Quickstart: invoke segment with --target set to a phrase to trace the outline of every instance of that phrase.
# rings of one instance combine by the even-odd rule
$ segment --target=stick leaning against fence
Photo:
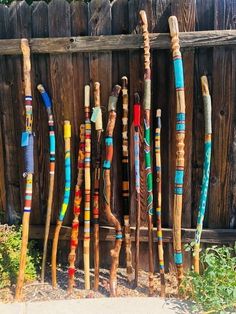
[[[93,211],[94,233],[94,290],[97,291],[99,286],[99,202],[100,198],[99,191],[100,184],[101,162],[101,137],[103,129],[102,118],[102,113],[100,103],[100,83],[95,81],[94,86],[94,102],[95,106],[93,109],[93,114],[91,119],[95,124],[96,133],[97,137],[96,150],[96,161],[95,166],[94,183],[93,206]]]
[[[90,169],[91,165],[91,132],[90,109],[90,86],[86,84],[85,89],[84,102],[85,118],[85,195],[84,218],[84,250],[83,254],[84,260],[84,267],[85,285],[85,289],[88,290],[90,289],[90,217],[91,207],[90,209],[91,203],[91,173]]]
[[[129,192],[129,151],[128,128],[128,78],[124,76],[122,79],[122,104],[123,108],[122,125],[122,182],[122,196],[123,202],[124,224],[125,241],[126,257],[126,262],[127,276],[128,282],[132,282],[132,275],[133,271],[132,266],[131,238],[130,231],[130,222],[129,211],[130,207]]]
[[[194,243],[194,268],[195,272],[199,273],[199,258],[200,242],[206,206],[208,190],[210,173],[211,154],[212,138],[212,131],[211,112],[212,108],[211,107],[211,97],[209,92],[208,81],[206,76],[202,76],[201,79],[202,93],[204,105],[205,130],[204,158],[203,173],[202,186],[199,205],[198,212],[197,224]]]
[[[52,268],[52,286],[55,288],[57,284],[56,265],[57,267],[57,250],[60,230],[67,210],[69,202],[71,185],[71,163],[70,148],[71,130],[71,126],[70,121],[65,120],[64,123],[64,130],[65,152],[65,182],[64,195],[63,202],[57,222],[56,226],[53,240],[52,253],[52,262],[51,260]]]
[[[135,93],[134,97],[135,99],[134,108],[133,112],[134,112],[134,149],[135,171],[135,178],[136,200],[136,222],[135,243],[135,287],[138,287],[139,265],[139,260],[140,238],[140,218],[141,210],[140,189],[140,153],[139,144],[140,146],[139,139],[140,117],[141,107],[140,102],[140,98],[138,93]]]
[[[78,246],[79,226],[79,218],[81,211],[82,191],[83,191],[82,187],[84,178],[84,170],[85,148],[85,125],[81,123],[80,128],[80,139],[78,157],[77,170],[78,168],[77,182],[75,188],[74,206],[73,207],[74,218],[72,222],[71,238],[70,245],[70,251],[68,259],[69,263],[68,276],[68,290],[71,294],[74,284],[75,267],[76,255],[76,251]]]
[[[118,219],[114,215],[111,210],[111,166],[113,155],[113,133],[115,125],[116,119],[116,109],[118,97],[121,87],[117,84],[113,89],[110,98],[109,96],[108,111],[109,113],[105,139],[106,155],[105,160],[103,164],[103,173],[104,189],[103,194],[105,205],[105,212],[108,222],[114,225],[116,233],[115,247],[110,252],[112,260],[110,272],[110,296],[117,296],[117,270],[119,262],[119,257],[122,241],[122,230],[121,225]]]
[[[177,107],[176,112],[176,168],[175,173],[174,196],[173,223],[173,237],[174,255],[174,259],[177,269],[177,276],[179,284],[180,284],[183,278],[183,260],[181,240],[181,229],[182,207],[183,190],[184,176],[184,153],[185,125],[185,103],[184,80],[182,58],[180,50],[179,39],[178,34],[179,36],[178,22],[176,16],[171,16],[168,20],[169,24],[171,40],[171,46],[173,58],[174,68],[175,83],[176,93]]]
[[[54,121],[52,109],[52,103],[50,98],[49,97],[42,84],[38,84],[37,88],[41,95],[48,114],[49,139],[50,152],[50,156],[49,175],[50,176],[49,183],[49,189],[47,207],[47,211],[45,227],[44,239],[43,256],[42,261],[41,280],[42,284],[44,282],[45,274],[45,267],[47,255],[48,236],[49,236],[51,216],[53,196],[54,186],[55,163],[55,149],[56,151],[55,134]]]
[[[33,184],[34,162],[33,149],[34,151],[34,135],[32,129],[33,118],[32,109],[32,102],[31,79],[30,75],[31,73],[30,50],[28,40],[23,38],[21,41],[21,48],[23,55],[23,67],[25,99],[25,105],[26,119],[25,132],[22,133],[21,145],[24,149],[24,156],[25,168],[24,177],[26,178],[24,206],[22,226],[22,237],[20,259],[19,271],[17,281],[15,296],[16,300],[20,300],[22,295],[22,291],[24,280],[27,252],[29,229],[29,225],[32,202]]]
[[[151,80],[150,57],[150,46],[149,39],[148,26],[147,19],[145,11],[140,11],[140,15],[142,24],[142,29],[144,44],[144,97],[143,101],[144,113],[144,142],[145,164],[146,181],[147,189],[147,201],[148,223],[148,231],[149,253],[149,296],[153,295],[154,284],[153,281],[154,268],[153,251],[153,195],[153,180],[152,167],[150,146],[151,144],[150,118],[151,106]]]
[[[164,255],[162,237],[161,211],[162,203],[162,194],[161,189],[162,185],[161,176],[161,111],[159,108],[156,112],[156,120],[155,141],[155,151],[156,159],[157,191],[157,206],[156,210],[157,218],[157,227],[158,249],[158,254],[160,271],[161,287],[161,297],[165,297],[165,285],[164,264]]]

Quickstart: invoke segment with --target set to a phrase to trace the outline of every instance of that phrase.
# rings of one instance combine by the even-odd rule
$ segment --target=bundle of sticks
[[[71,232],[68,275],[68,292],[72,292],[75,285],[75,276],[78,245],[80,221],[83,215],[83,254],[85,290],[91,290],[90,276],[91,258],[90,254],[91,224],[91,210],[92,208],[94,268],[94,283],[93,287],[96,292],[99,288],[100,246],[99,220],[101,210],[105,214],[106,220],[115,230],[115,242],[114,247],[110,252],[110,274],[109,287],[111,296],[117,296],[117,273],[122,242],[124,238],[127,275],[127,281],[137,288],[139,281],[139,268],[141,199],[145,196],[148,230],[149,291],[149,295],[154,295],[154,260],[153,225],[154,203],[153,193],[156,193],[156,201],[157,249],[160,273],[161,287],[160,295],[165,298],[165,279],[164,256],[162,228],[162,179],[161,140],[161,109],[156,109],[155,138],[155,173],[153,173],[152,142],[152,123],[151,58],[147,18],[146,13],[142,10],[140,15],[143,38],[144,81],[142,102],[138,93],[134,94],[133,117],[129,105],[129,82],[126,76],[121,77],[121,85],[115,85],[110,94],[107,107],[108,117],[104,141],[102,136],[103,128],[103,119],[100,98],[100,83],[96,82],[92,85],[94,106],[91,108],[90,84],[84,87],[84,120],[80,127],[79,144],[77,168],[78,172],[73,203],[73,218]],[[178,35],[178,23],[175,16],[170,16],[169,21],[174,70],[176,97],[176,161],[174,186],[173,231],[174,259],[177,270],[177,276],[179,285],[183,278],[183,263],[181,235],[181,222],[184,175],[185,106],[184,75]],[[30,70],[30,51],[27,39],[22,39],[21,44],[23,56],[25,91],[26,129],[22,136],[22,145],[25,151],[25,172],[26,182],[20,266],[16,290],[16,299],[20,299],[22,294],[27,248],[32,197],[34,165],[33,155],[32,104]],[[194,265],[195,271],[199,273],[199,249],[209,181],[211,146],[211,104],[207,79],[204,75],[201,79],[205,111],[206,128],[205,133],[205,158],[203,182],[195,240],[195,252]],[[54,233],[52,252],[52,286],[57,287],[57,255],[59,235],[70,201],[73,178],[71,178],[71,138],[73,131],[70,120],[64,120],[64,127],[65,160],[64,167],[64,197]],[[38,88],[48,113],[48,120],[50,145],[49,188],[42,265],[41,281],[44,282],[48,241],[54,191],[54,180],[56,157],[56,145],[52,102],[43,85],[39,83]],[[113,152],[116,141],[114,134],[117,119],[122,120],[122,144],[121,148],[122,180],[121,190],[123,218],[117,217],[112,196],[117,192],[113,190]],[[130,174],[132,166],[130,160],[130,154],[134,155],[135,185],[136,198],[135,207],[136,218],[135,233],[135,245],[134,262],[132,262],[131,228],[130,223],[131,208],[130,195]],[[144,128],[143,150],[144,154],[146,192],[143,197],[140,192],[141,185],[140,154],[142,127]],[[133,147],[131,147],[130,132],[134,131],[133,138]],[[156,176],[156,190],[153,190],[153,180]],[[102,163],[102,150],[105,145],[104,159]],[[122,102],[122,110],[117,109]],[[122,117],[117,113],[122,112]],[[122,95],[119,101],[120,91]]]

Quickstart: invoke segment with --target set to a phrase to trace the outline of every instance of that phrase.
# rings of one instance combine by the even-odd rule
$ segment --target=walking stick
[[[52,109],[52,103],[50,98],[49,97],[42,84],[38,84],[37,88],[41,95],[48,114],[49,139],[50,151],[50,156],[49,177],[50,175],[49,184],[49,189],[47,207],[47,211],[45,227],[44,240],[43,254],[42,263],[41,277],[41,281],[43,284],[45,277],[45,267],[47,255],[48,236],[49,236],[51,216],[53,196],[54,186],[55,163],[55,151],[56,147],[55,140],[55,136],[54,121]]]
[[[91,116],[91,121],[95,122],[95,126],[97,137],[96,158],[94,181],[93,207],[94,231],[94,290],[97,291],[99,286],[99,201],[100,197],[99,193],[101,164],[101,135],[103,130],[102,117],[102,113],[100,105],[100,83],[95,81],[94,86],[94,100],[95,106],[92,117]]]
[[[63,202],[55,230],[53,241],[52,252],[52,284],[53,288],[55,288],[57,284],[56,266],[57,264],[57,250],[60,230],[68,207],[70,195],[71,183],[71,164],[70,149],[71,127],[70,121],[65,120],[64,123],[64,130],[65,152],[65,180],[64,197]]]
[[[150,147],[151,141],[150,122],[151,100],[151,80],[150,57],[150,49],[148,27],[146,13],[142,10],[140,14],[142,25],[142,30],[144,42],[144,69],[145,67],[144,76],[144,98],[143,102],[144,112],[144,142],[145,164],[146,179],[147,189],[147,201],[148,223],[148,229],[149,251],[149,296],[153,295],[154,284],[153,283],[154,266],[153,253],[153,197],[153,180],[152,167]]]
[[[173,221],[173,236],[174,254],[174,258],[177,269],[177,274],[179,285],[183,278],[183,260],[181,242],[181,228],[182,206],[183,187],[184,179],[184,150],[185,128],[185,103],[184,82],[184,78],[182,60],[179,43],[179,36],[178,22],[176,16],[171,16],[168,21],[170,30],[171,42],[171,46],[173,58],[174,68],[175,83],[177,104],[176,113],[176,160],[175,181],[174,198]]]
[[[85,89],[84,107],[85,113],[85,196],[84,219],[84,249],[83,253],[84,257],[84,267],[85,285],[85,289],[88,290],[90,289],[90,209],[91,187],[91,176],[90,172],[91,156],[91,132],[90,109],[90,86],[86,84]]]
[[[205,135],[204,154],[203,177],[202,182],[202,186],[199,205],[198,212],[197,226],[196,228],[194,248],[194,268],[195,272],[199,273],[199,260],[200,242],[206,206],[208,190],[209,182],[210,170],[211,156],[212,134],[211,109],[212,111],[211,104],[211,97],[209,93],[208,81],[206,76],[202,76],[201,79],[202,92],[204,105],[205,127]]]
[[[117,296],[117,270],[119,262],[119,256],[121,247],[122,239],[122,232],[121,225],[118,219],[114,215],[111,210],[111,166],[113,155],[113,133],[115,125],[116,119],[116,108],[117,102],[121,87],[117,84],[113,89],[113,90],[109,99],[108,108],[109,114],[107,126],[106,131],[105,145],[106,149],[106,155],[105,160],[103,164],[103,171],[104,189],[103,194],[105,205],[105,212],[108,222],[115,226],[116,236],[115,247],[110,252],[112,260],[110,274],[110,296]]]
[[[139,139],[140,117],[140,98],[138,93],[135,93],[134,98],[135,98],[134,109],[134,142],[134,147],[135,169],[135,177],[136,199],[136,222],[135,243],[135,287],[139,286],[138,285],[139,267],[139,261],[140,239],[140,216],[141,212],[140,193],[140,160]]]
[[[129,151],[128,128],[128,78],[124,76],[122,79],[122,90],[123,106],[122,129],[122,182],[123,180],[122,187],[123,208],[124,216],[124,226],[125,240],[126,256],[126,260],[127,276],[128,282],[132,282],[132,275],[133,271],[132,266],[131,238],[130,231],[129,204],[130,206],[129,197]]]
[[[162,185],[161,176],[161,111],[159,108],[156,112],[156,120],[155,141],[155,146],[156,162],[157,184],[157,206],[156,210],[157,218],[157,227],[158,249],[159,265],[160,269],[161,289],[161,297],[165,297],[165,285],[164,264],[164,255],[162,237],[161,211],[162,201],[162,196],[161,189]]]
[[[73,205],[74,218],[72,224],[71,238],[70,245],[70,251],[68,259],[69,263],[68,276],[69,276],[68,283],[68,290],[70,294],[74,285],[75,266],[76,256],[76,250],[78,246],[79,224],[79,218],[81,211],[82,192],[82,188],[84,177],[84,170],[85,148],[85,125],[81,123],[80,128],[80,140],[78,156],[77,170],[78,168],[77,182],[75,188],[74,207]]]
[[[21,39],[21,48],[23,55],[23,67],[25,99],[25,105],[26,119],[25,132],[22,133],[21,145],[24,149],[24,156],[25,168],[24,177],[26,178],[25,193],[24,207],[22,225],[22,237],[20,259],[19,271],[17,281],[15,296],[15,300],[20,300],[22,295],[22,291],[24,280],[27,252],[29,229],[29,225],[31,208],[32,204],[33,183],[34,163],[34,137],[32,129],[33,118],[32,111],[32,102],[31,79],[30,75],[31,73],[30,50],[28,40],[26,39]]]

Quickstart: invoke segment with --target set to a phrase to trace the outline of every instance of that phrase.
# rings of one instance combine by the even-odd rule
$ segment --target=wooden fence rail
[[[168,240],[165,245],[166,264],[172,261],[171,227],[172,223],[173,190],[175,159],[175,112],[176,108],[171,59],[169,51],[168,19],[169,15],[176,15],[179,22],[181,45],[183,49],[183,56],[186,92],[186,165],[183,207],[183,234],[186,240],[191,240],[195,228],[202,176],[204,137],[203,105],[200,89],[200,75],[206,74],[210,83],[213,108],[213,151],[207,212],[204,227],[212,232],[206,230],[203,236],[205,243],[218,242],[222,235],[222,242],[233,241],[236,224],[236,116],[235,108],[236,98],[235,78],[236,45],[236,11],[235,0],[116,0],[93,0],[88,3],[77,1],[69,3],[64,0],[53,0],[48,4],[42,1],[35,1],[29,6],[25,1],[12,3],[9,7],[0,4],[0,204],[0,209],[7,221],[13,223],[21,221],[23,189],[23,154],[20,144],[20,136],[24,126],[24,109],[22,89],[22,62],[19,47],[19,40],[23,37],[29,38],[32,51],[32,70],[35,143],[35,175],[31,224],[31,237],[42,238],[47,203],[49,150],[47,116],[36,88],[38,83],[43,83],[53,100],[53,111],[55,116],[57,149],[56,153],[55,192],[53,202],[52,223],[55,224],[63,196],[64,187],[63,120],[68,119],[72,124],[72,181],[75,185],[79,125],[84,121],[83,106],[83,85],[97,81],[101,82],[101,101],[105,126],[107,119],[107,106],[108,96],[113,85],[120,82],[122,75],[129,77],[130,122],[133,116],[132,107],[134,92],[139,92],[142,99],[143,85],[143,67],[142,44],[138,13],[143,8],[148,15],[152,52],[152,94],[153,112],[158,108],[162,109],[163,224],[166,229],[164,233]],[[114,136],[114,159],[112,168],[113,202],[112,206],[116,215],[122,222],[121,159],[121,129],[122,105],[118,102],[117,123]],[[135,225],[135,205],[133,138],[133,126],[129,122],[130,157],[131,225]],[[146,203],[143,197],[141,207],[141,224],[144,229],[147,225]],[[144,159],[142,154],[141,161],[142,195],[145,195],[144,174]],[[65,221],[65,226],[70,227],[72,220],[72,209],[70,205]],[[101,223],[104,230],[109,229],[104,214],[101,209]],[[141,254],[147,256],[147,245],[143,242]],[[192,260],[186,252],[185,257],[186,266]],[[142,266],[146,267],[148,258],[142,258]],[[68,243],[62,241],[61,248],[68,247]],[[228,230],[217,233],[214,228]],[[107,251],[109,242],[102,244]],[[70,204],[72,204],[73,196],[72,192]]]

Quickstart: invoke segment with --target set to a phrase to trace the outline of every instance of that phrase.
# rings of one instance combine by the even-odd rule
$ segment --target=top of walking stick
[[[179,30],[177,17],[175,16],[170,16],[168,20],[170,32],[171,37],[178,36],[179,34]]]

